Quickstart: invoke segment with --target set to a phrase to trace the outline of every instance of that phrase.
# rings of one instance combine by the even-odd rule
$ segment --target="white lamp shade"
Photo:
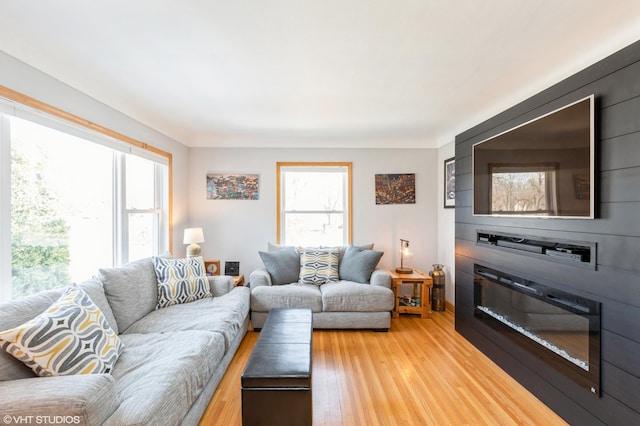
[[[188,228],[184,230],[184,235],[183,244],[194,244],[201,243],[205,241],[202,228]]]

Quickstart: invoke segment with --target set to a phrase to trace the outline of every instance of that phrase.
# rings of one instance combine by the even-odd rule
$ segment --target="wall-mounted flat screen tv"
[[[482,215],[594,219],[594,95],[591,95],[473,145],[473,215]]]

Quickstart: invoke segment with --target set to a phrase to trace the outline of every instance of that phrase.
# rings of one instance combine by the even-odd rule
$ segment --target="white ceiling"
[[[26,63],[189,146],[383,146],[436,147],[452,141],[455,135],[616,51],[640,39],[640,0],[183,0],[0,0],[0,50]]]

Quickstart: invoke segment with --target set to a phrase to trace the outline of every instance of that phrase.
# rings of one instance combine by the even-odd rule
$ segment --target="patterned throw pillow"
[[[154,257],[154,262],[155,270],[158,281],[158,301],[156,309],[167,307],[172,305],[191,302],[211,296],[210,288],[205,271],[203,258],[200,256],[196,257],[189,257],[185,259],[175,259],[158,257]]]
[[[300,268],[299,281],[300,283],[320,285],[326,283],[339,281],[339,248],[333,248],[328,249],[320,248],[305,248],[299,247],[300,259]]]
[[[17,327],[0,333],[0,347],[28,366],[39,376],[110,373],[123,349],[123,344],[117,335],[109,325],[103,314],[83,290],[76,287],[69,287],[47,310],[33,319]]]

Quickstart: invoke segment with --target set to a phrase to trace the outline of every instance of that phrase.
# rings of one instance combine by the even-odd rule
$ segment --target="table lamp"
[[[195,257],[201,255],[201,247],[197,244],[205,242],[202,228],[188,228],[184,230],[184,235],[183,244],[189,244],[186,250],[187,257]]]
[[[400,239],[401,243],[401,266],[398,268],[396,268],[396,273],[405,274],[410,274],[414,271],[410,268],[406,267],[405,268],[403,264],[404,260],[404,257],[407,257],[411,255],[409,248],[409,242],[408,240]]]

